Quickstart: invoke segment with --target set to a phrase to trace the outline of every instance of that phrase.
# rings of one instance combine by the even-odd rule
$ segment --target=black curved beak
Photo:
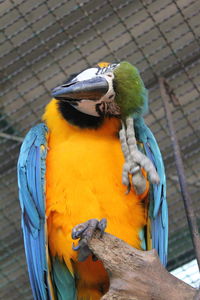
[[[79,100],[83,99],[94,100],[98,100],[104,95],[105,95],[108,90],[109,86],[107,80],[102,77],[98,76],[87,80],[81,81],[70,82],[57,87],[52,90],[52,96],[57,99],[60,100],[64,100],[68,101],[73,100]]]

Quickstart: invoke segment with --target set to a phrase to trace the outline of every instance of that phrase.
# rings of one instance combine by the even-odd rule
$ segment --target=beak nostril
[[[60,86],[63,87],[68,87],[75,84],[76,83],[78,82],[76,81],[73,82],[65,83]]]

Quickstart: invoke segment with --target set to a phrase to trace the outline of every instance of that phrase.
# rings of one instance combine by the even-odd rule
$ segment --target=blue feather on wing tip
[[[143,118],[137,116],[134,120],[134,122],[136,137],[142,144],[143,142],[145,152],[148,157],[153,163],[157,171],[160,178],[160,183],[157,185],[153,183],[153,196],[150,200],[153,204],[153,212],[149,211],[150,216],[152,225],[152,245],[157,251],[159,255],[161,261],[165,266],[167,262],[168,234],[168,210],[166,196],[166,182],[165,171],[161,153],[155,138],[153,134],[150,130],[145,123]]]

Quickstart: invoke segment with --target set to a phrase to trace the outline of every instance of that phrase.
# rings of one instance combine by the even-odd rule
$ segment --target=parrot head
[[[87,69],[76,75],[66,82],[52,90],[52,97],[68,104],[80,112],[95,117],[118,117],[122,119],[134,114],[142,114],[147,106],[147,91],[145,88],[142,80],[137,69],[128,62],[123,62],[119,63],[115,63],[111,64],[107,63],[100,63],[95,67]]]

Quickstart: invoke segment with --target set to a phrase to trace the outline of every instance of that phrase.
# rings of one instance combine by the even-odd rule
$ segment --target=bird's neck
[[[42,118],[45,122],[50,131],[56,133],[57,137],[63,138],[67,138],[73,133],[80,132],[80,129],[83,134],[89,132],[91,136],[92,134],[102,136],[117,136],[121,125],[119,118],[100,118],[87,115],[82,113],[78,111],[69,104],[61,108],[59,100],[53,99],[46,107],[45,112]]]
[[[104,119],[101,117],[94,116],[86,114],[81,112],[75,108],[70,104],[69,103],[64,101],[58,100],[57,103],[58,109],[64,119],[68,122],[73,125],[75,125],[83,129],[85,128],[89,128],[94,129],[101,127],[102,124]]]

